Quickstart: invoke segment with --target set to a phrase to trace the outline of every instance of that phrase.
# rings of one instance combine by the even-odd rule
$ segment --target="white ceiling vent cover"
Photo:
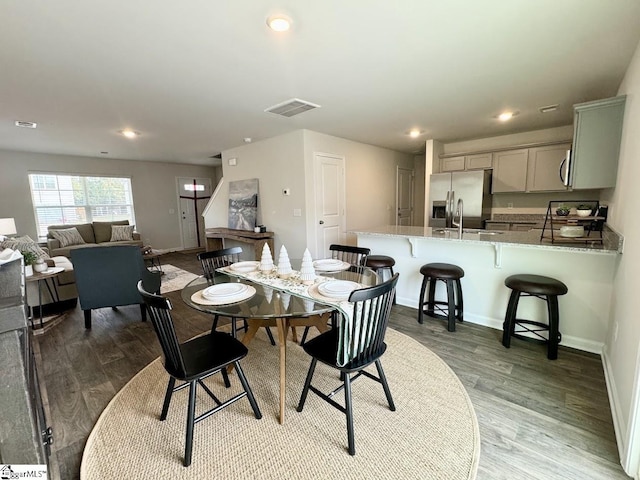
[[[30,128],[34,129],[37,127],[37,123],[33,122],[25,121],[15,121],[15,126],[25,128]]]
[[[320,105],[314,104],[310,102],[295,98],[294,98],[273,106],[266,109],[265,112],[271,113],[287,117],[291,117],[316,108],[320,108]]]

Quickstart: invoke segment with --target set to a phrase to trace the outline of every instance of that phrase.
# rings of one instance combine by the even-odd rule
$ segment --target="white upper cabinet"
[[[570,144],[548,146],[531,148],[530,147],[529,152],[527,182],[527,191],[532,192],[555,191],[566,191],[567,189],[560,176],[560,170],[571,146]]]
[[[494,152],[493,165],[492,193],[515,192],[526,192],[527,180],[528,159],[529,149],[518,149],[498,152]]]
[[[493,153],[489,152],[490,153],[475,154],[463,156],[459,156],[444,158],[441,159],[441,172],[446,172],[470,170],[492,169],[492,163]]]
[[[441,172],[461,171],[465,170],[465,156],[456,156],[458,157],[441,158]]]
[[[626,96],[620,96],[608,99],[574,105],[574,134],[572,154],[569,175],[569,185],[574,189],[587,189],[610,188],[615,187]]]
[[[465,166],[466,170],[491,169],[493,165],[492,161],[493,159],[493,153],[485,153],[481,154],[469,155],[465,157]]]

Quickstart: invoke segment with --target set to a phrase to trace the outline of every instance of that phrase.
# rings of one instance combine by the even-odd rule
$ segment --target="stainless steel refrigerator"
[[[459,199],[463,199],[463,226],[467,228],[484,228],[486,220],[490,219],[492,199],[491,192],[491,170],[479,170],[475,171],[468,171],[434,174],[430,176],[429,201],[428,210],[430,214],[429,227],[452,227],[453,218],[457,208]]]

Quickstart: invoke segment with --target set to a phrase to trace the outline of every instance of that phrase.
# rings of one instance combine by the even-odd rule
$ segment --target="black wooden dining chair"
[[[177,338],[171,313],[172,305],[167,298],[147,292],[141,280],[137,286],[139,292],[149,310],[150,316],[164,355],[164,367],[170,376],[160,417],[161,422],[166,420],[173,392],[189,387],[189,395],[185,447],[185,453],[183,463],[185,467],[192,463],[193,425],[246,396],[250,403],[256,418],[260,419],[262,415],[241,367],[239,361],[247,355],[248,350],[240,341],[224,333],[215,331],[180,344]],[[223,402],[218,399],[203,380],[217,373],[221,373],[226,387],[231,386],[226,368],[230,365],[234,365],[243,388],[242,392]],[[199,384],[217,405],[211,409],[195,417],[196,389]],[[176,387],[176,379],[185,382]]]
[[[351,384],[356,379],[362,375],[381,383],[390,409],[395,412],[395,406],[380,360],[387,348],[384,338],[392,305],[392,299],[398,279],[397,273],[386,282],[372,287],[352,291],[348,301],[353,303],[353,316],[351,322],[342,321],[340,325],[304,343],[303,348],[312,358],[311,363],[297,408],[297,412],[302,412],[309,390],[346,415],[348,439],[348,450],[350,455],[355,455],[354,422],[353,418]],[[343,384],[328,394],[322,392],[311,384],[315,369],[318,361],[340,371]],[[344,388],[345,406],[341,405],[331,398]],[[378,373],[377,377],[364,369],[374,362]]]
[[[210,282],[213,280],[217,269],[227,266],[240,261],[240,256],[242,252],[242,247],[232,247],[229,248],[199,253],[196,258],[201,262],[204,277]],[[233,337],[237,337],[237,317],[229,317],[231,322],[231,333]],[[265,329],[272,345],[275,345],[275,339],[267,326]],[[212,330],[216,330],[218,325],[219,315],[214,315]],[[248,327],[246,320],[245,320],[241,330],[247,331]]]
[[[370,249],[369,248],[346,245],[331,244],[329,248],[331,254],[331,258],[340,260],[355,266],[364,266],[367,258],[370,253]]]

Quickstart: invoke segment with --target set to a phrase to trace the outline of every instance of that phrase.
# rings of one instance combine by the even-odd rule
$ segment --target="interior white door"
[[[400,167],[397,167],[396,203],[396,225],[407,226],[413,225],[414,172],[413,170]]]
[[[334,243],[343,243],[346,229],[345,200],[345,157],[314,153],[314,173],[316,206],[315,210],[316,232],[316,258],[325,258],[330,257],[329,246]]]
[[[201,247],[206,245],[204,220],[202,213],[211,195],[212,190],[210,178],[179,177],[177,180],[178,202],[180,210],[180,221],[182,241],[182,247],[186,249]]]

